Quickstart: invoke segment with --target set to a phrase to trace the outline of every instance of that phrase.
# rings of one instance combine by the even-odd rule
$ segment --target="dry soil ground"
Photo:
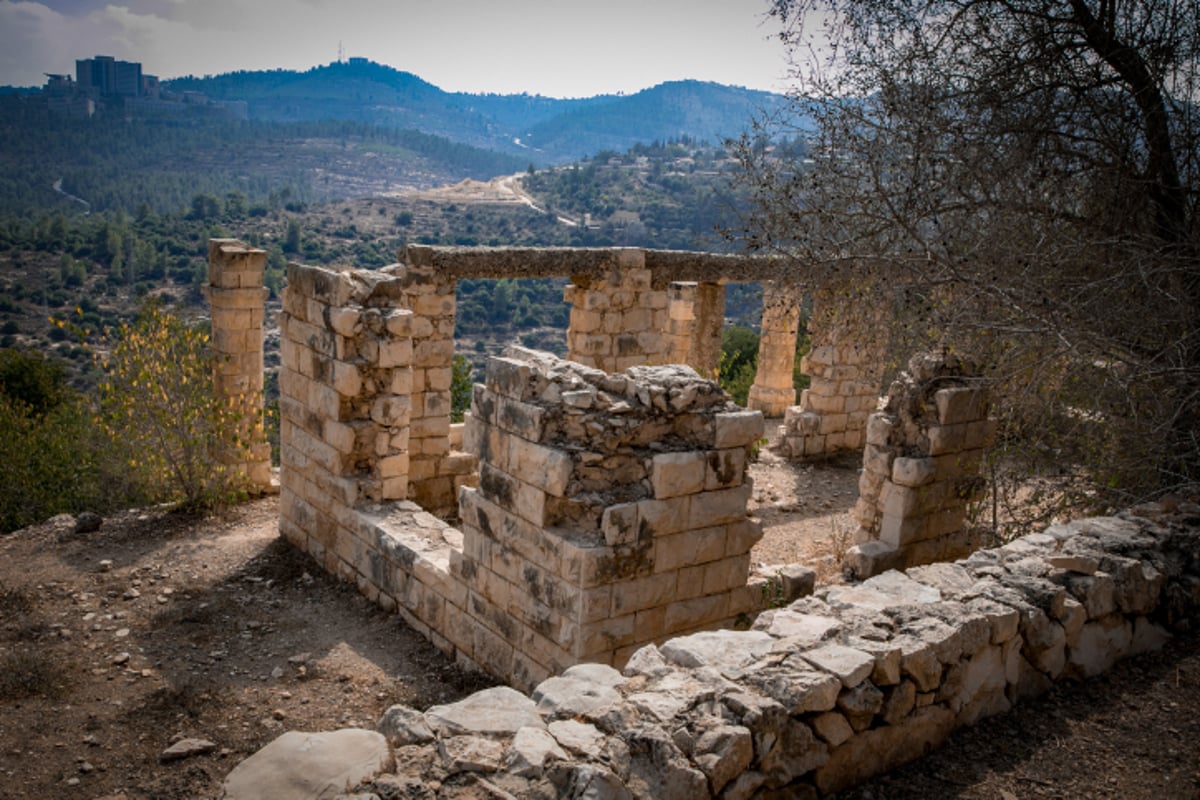
[[[375,609],[277,538],[277,501],[269,497],[240,506],[218,519],[188,519],[159,508],[113,515],[94,533],[74,534],[72,520],[60,517],[0,539],[0,798],[216,798],[223,776],[238,762],[286,730],[327,730],[356,725],[372,727],[383,710],[397,701],[419,708],[454,699],[490,683],[486,677],[461,672],[396,618]],[[1200,640],[1175,641],[1164,653],[1121,665],[1112,676],[1065,688],[1046,699],[964,733],[930,759],[850,793],[853,798],[1019,798],[1197,798],[1200,781]],[[836,578],[831,553],[844,545],[858,475],[852,464],[795,468],[766,454],[755,467],[754,509],[767,529],[755,559],[770,563],[803,560]],[[160,754],[180,738],[203,738],[215,744],[213,752],[164,764]]]

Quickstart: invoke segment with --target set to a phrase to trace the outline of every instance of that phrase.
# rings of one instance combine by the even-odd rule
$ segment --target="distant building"
[[[127,117],[176,116],[188,114],[210,115],[241,120],[248,119],[248,107],[246,101],[216,101],[199,92],[185,92],[178,94],[163,90],[157,76],[143,73],[141,63],[120,61],[110,56],[97,55],[92,58],[76,60],[76,73],[74,81],[69,75],[47,74],[48,80],[42,91],[50,111],[61,116],[89,117],[97,112],[123,114]]]
[[[140,62],[119,61],[110,56],[98,55],[90,59],[80,59],[76,61],[76,82],[81,91],[95,97],[139,97],[143,95],[143,83],[142,66]]]
[[[57,115],[85,118],[90,117],[95,113],[95,101],[90,97],[77,91],[77,83],[68,75],[47,73],[48,80],[43,90],[48,109]]]

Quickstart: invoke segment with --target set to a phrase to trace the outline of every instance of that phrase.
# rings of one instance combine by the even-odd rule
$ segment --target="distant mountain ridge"
[[[337,62],[303,71],[241,71],[215,76],[172,79],[165,84],[174,91],[198,91],[220,100],[246,100],[251,119],[285,121],[346,120],[424,131],[478,147],[526,155],[537,164],[570,162],[605,150],[623,151],[634,144],[686,136],[715,143],[748,130],[754,116],[778,110],[784,99],[781,95],[693,80],[667,82],[631,95],[603,95],[580,99],[558,99],[535,95],[466,94],[446,92],[413,74],[370,61],[354,59],[349,62]]]

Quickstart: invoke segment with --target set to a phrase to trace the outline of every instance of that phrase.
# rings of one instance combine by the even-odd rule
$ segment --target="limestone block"
[[[640,500],[637,505],[641,528],[647,534],[658,537],[686,530],[692,528],[690,510],[693,495],[686,495],[664,500]],[[660,551],[656,544],[656,552]]]
[[[604,535],[606,543],[610,546],[636,543],[638,537],[640,522],[637,503],[626,503],[607,507],[602,514],[601,521],[601,530]]]
[[[934,462],[928,458],[897,457],[892,463],[891,480],[896,484],[907,487],[920,487],[928,485],[934,481],[936,474]]]
[[[236,766],[224,780],[222,796],[228,800],[288,800],[299,797],[330,797],[346,788],[367,781],[391,768],[393,762],[386,738],[378,732],[354,729],[346,729],[327,733],[286,732]]]
[[[720,560],[725,556],[727,529],[723,525],[714,527],[694,529],[673,535],[656,537],[653,549],[654,573],[673,572],[687,566]],[[644,501],[637,504],[640,510],[647,505]]]
[[[986,417],[988,409],[988,398],[986,390],[976,387],[952,387],[939,390],[935,393],[934,398],[939,422],[943,425],[971,422]]]
[[[887,447],[895,425],[894,419],[885,413],[878,412],[873,414],[867,419],[866,438],[867,444],[879,447]],[[889,471],[881,474],[891,474]]]
[[[707,453],[696,451],[661,453],[652,457],[650,479],[655,498],[664,499],[700,492],[704,487],[707,475]]]
[[[763,415],[756,411],[740,411],[736,412],[719,413],[715,415],[715,430],[713,446],[718,449],[734,447],[752,444],[761,438],[764,430]]]
[[[847,689],[852,689],[867,679],[874,669],[875,660],[873,656],[860,650],[836,644],[826,644],[811,650],[805,651],[801,655],[805,661],[836,676]]]
[[[879,541],[894,548],[900,548],[926,538],[928,534],[927,525],[927,517],[905,516],[894,511],[890,512],[885,511],[880,517],[879,528]]]
[[[843,715],[833,710],[816,716],[811,722],[813,729],[817,735],[831,746],[836,747],[849,739],[854,735],[854,731]]]
[[[668,632],[688,630],[726,617],[729,603],[729,594],[715,595],[676,601],[669,604],[666,611],[665,628]]]
[[[617,616],[665,605],[676,595],[677,573],[665,572],[614,584],[612,591],[612,615]]]
[[[1070,649],[1068,660],[1074,671],[1085,677],[1093,677],[1110,669],[1116,661],[1130,652],[1133,636],[1133,627],[1121,614],[1113,614],[1105,618],[1087,623],[1080,632],[1078,644]],[[1058,677],[1052,673],[1050,677]]]
[[[363,389],[363,383],[361,374],[357,365],[335,360],[332,364],[332,386],[341,395],[351,398],[357,397]]]
[[[749,552],[754,545],[762,538],[763,534],[761,521],[747,518],[739,520],[726,526],[725,531],[725,556],[738,555]]]
[[[575,465],[569,454],[563,451],[536,444],[515,436],[508,436],[507,441],[507,462],[506,469],[523,480],[556,497],[564,497]]]
[[[691,496],[691,502],[689,506],[688,527],[694,529],[737,522],[747,516],[746,507],[753,488],[747,484],[740,486],[716,491],[702,492]]]
[[[503,396],[497,400],[495,423],[499,427],[531,442],[540,442],[544,433],[546,414],[545,410],[541,407]]]

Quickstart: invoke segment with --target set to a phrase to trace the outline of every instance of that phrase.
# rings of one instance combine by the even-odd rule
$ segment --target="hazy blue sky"
[[[45,72],[74,73],[74,60],[100,54],[142,62],[144,71],[164,78],[274,68],[302,69],[336,60],[340,41],[346,56],[361,56],[414,73],[449,91],[513,93],[525,92],[564,97],[635,91],[668,80],[691,78],[777,91],[783,90],[786,65],[775,22],[766,19],[766,0],[281,0],[0,0],[0,85],[42,85]]]

